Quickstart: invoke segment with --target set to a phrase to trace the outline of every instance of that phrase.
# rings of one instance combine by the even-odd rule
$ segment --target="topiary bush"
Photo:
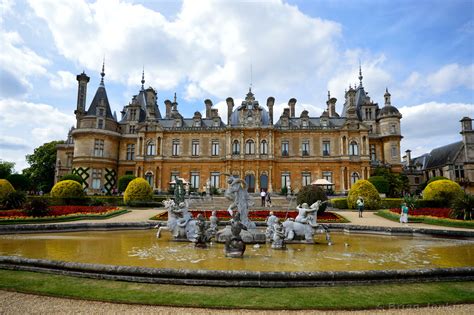
[[[118,180],[118,190],[120,193],[125,191],[129,183],[137,177],[133,175],[123,175],[125,176],[121,176]]]
[[[307,203],[309,207],[310,206],[318,200],[327,201],[328,199],[326,194],[324,190],[320,187],[313,185],[307,185],[302,188],[299,192],[297,196],[297,204],[300,205],[304,203]],[[324,213],[327,207],[327,203],[325,203],[319,208],[318,213],[318,215]]]
[[[453,181],[449,180],[445,180],[441,179],[442,180],[437,180],[430,183],[427,186],[423,191],[423,199],[428,200],[435,200],[446,206],[450,204],[454,200],[462,197],[464,193],[460,185]]]
[[[7,209],[20,209],[25,202],[26,200],[26,195],[24,192],[20,191],[12,191],[4,198],[2,203],[4,208]]]
[[[374,185],[378,192],[382,194],[388,194],[390,189],[390,185],[387,179],[383,176],[373,176],[368,179],[369,183],[370,182]]]
[[[153,192],[151,187],[147,181],[143,178],[136,178],[130,182],[127,187],[124,194],[124,203],[128,205],[132,203],[140,202],[145,201],[151,201],[153,197]]]
[[[351,210],[356,208],[356,202],[359,196],[363,198],[364,202],[364,209],[379,209],[381,199],[377,190],[373,184],[367,180],[359,180],[354,184],[353,184],[349,192],[347,199],[348,206]]]
[[[47,199],[43,198],[35,198],[26,204],[25,209],[26,213],[30,216],[37,217],[41,217],[45,216],[49,214],[49,204]]]
[[[61,181],[54,185],[50,193],[51,197],[56,198],[80,198],[84,196],[84,194],[83,189],[81,184],[74,180],[63,180],[65,181]]]
[[[76,174],[66,174],[60,178],[60,181],[71,180],[75,181],[82,185],[84,181],[83,181],[82,177]]]
[[[338,209],[348,209],[347,200],[348,199],[344,197],[342,198],[336,198],[330,199],[331,206]]]
[[[8,180],[4,179],[0,179],[0,202],[2,202],[8,194],[15,191],[14,187],[11,184]]]

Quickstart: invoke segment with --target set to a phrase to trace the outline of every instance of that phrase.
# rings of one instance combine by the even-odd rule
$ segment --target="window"
[[[99,110],[99,116],[104,116],[104,110],[105,109],[101,108]]]
[[[360,179],[358,178],[360,178],[358,173],[357,172],[353,172],[351,178],[351,183],[354,184]]]
[[[232,145],[232,152],[234,155],[239,154],[240,154],[240,144],[238,140],[234,140],[233,144]]]
[[[194,125],[192,126],[197,127],[201,127],[201,121],[199,120],[195,120],[194,123]]]
[[[147,147],[146,154],[149,156],[155,155],[155,143],[152,141],[151,141],[147,143]]]
[[[245,146],[245,154],[250,155],[255,154],[255,148],[254,141],[252,140],[247,140]]]
[[[135,130],[136,126],[134,125],[130,125],[129,128],[129,133],[131,134],[135,133]]]
[[[103,157],[104,153],[104,140],[100,139],[95,139],[94,146],[94,156],[99,157]]]
[[[191,188],[199,189],[199,172],[191,172],[191,180],[190,185],[191,183]]]
[[[151,187],[154,187],[153,180],[153,173],[149,172],[148,172],[145,174],[145,178],[148,183]]]
[[[302,186],[306,186],[311,184],[311,174],[308,172],[303,172],[302,175]]]
[[[390,127],[390,133],[392,134],[396,134],[396,125],[394,124],[393,123]]]
[[[220,173],[218,172],[211,172],[211,179],[210,177],[211,183],[211,187],[218,188],[219,188],[219,183]]]
[[[126,160],[134,160],[134,156],[135,144],[127,144],[127,149]]]
[[[95,189],[99,189],[101,188],[101,184],[102,170],[100,169],[93,169],[92,172],[92,188]]]
[[[180,141],[177,139],[176,139],[172,141],[172,155],[174,156],[178,156],[179,154],[179,149]]]
[[[175,122],[175,127],[179,127],[178,128],[182,126],[182,121],[179,119],[178,118]]]
[[[260,144],[260,154],[264,155],[268,154],[268,144],[266,140],[262,140]]]
[[[391,149],[391,155],[393,159],[397,158],[398,154],[397,153],[397,146],[392,146]]]
[[[358,145],[357,142],[353,141],[351,141],[349,145],[349,155],[354,156],[359,155]]]
[[[455,179],[459,179],[464,178],[464,170],[463,165],[456,165],[454,166],[455,174]]]
[[[179,176],[179,172],[175,171],[172,171],[171,173],[170,180],[171,182],[176,180]]]
[[[131,109],[130,112],[130,119],[128,120],[136,120],[136,109]]]
[[[198,156],[199,154],[199,140],[192,140],[192,156]]]
[[[365,115],[367,120],[372,120],[372,109],[367,109],[366,107],[365,111]]]
[[[67,154],[67,158],[66,165],[67,167],[71,167],[72,166],[72,162],[73,158],[72,154]]]
[[[303,121],[302,119],[302,126],[303,128],[308,127],[309,123],[308,125],[308,120],[304,119]]]
[[[219,154],[219,141],[217,140],[212,140],[211,145],[211,155],[214,156],[218,156]]]
[[[330,142],[328,141],[323,141],[323,156],[329,156],[330,154]]]
[[[332,172],[328,171],[324,171],[326,172],[322,172],[322,176],[324,180],[325,179],[330,182],[332,183],[333,182],[332,179]]]
[[[290,186],[290,174],[289,172],[285,172],[281,174],[281,184],[282,184],[281,186],[282,188]]]
[[[302,155],[305,156],[309,156],[309,140],[304,140],[302,143]]]
[[[370,147],[370,153],[371,161],[376,161],[376,149],[374,144],[371,144]]]
[[[414,183],[418,185],[419,183],[420,185],[420,178],[419,177],[415,177],[414,179]]]
[[[220,125],[220,121],[216,119],[216,120],[213,121],[213,127],[219,127]]]
[[[131,170],[127,170],[126,172],[125,170],[125,175],[133,175],[134,173],[135,172]]]
[[[288,156],[289,154],[289,142],[287,141],[283,141],[281,145],[282,152],[282,156]]]
[[[97,128],[99,129],[103,129],[104,127],[104,120],[102,119],[98,119]]]

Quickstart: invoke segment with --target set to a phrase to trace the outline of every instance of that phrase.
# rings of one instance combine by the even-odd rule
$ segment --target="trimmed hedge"
[[[442,180],[437,180],[430,183],[426,187],[423,192],[423,199],[428,200],[437,200],[443,202],[449,203],[458,198],[462,198],[464,193],[460,185],[453,181],[440,179]]]
[[[15,191],[14,187],[11,184],[8,180],[4,179],[0,179],[0,202],[4,199],[5,199],[8,194]]]
[[[343,198],[336,198],[330,199],[330,203],[333,208],[342,209],[348,209],[347,198],[345,197],[341,197]]]
[[[372,176],[367,180],[370,182],[374,185],[378,192],[382,194],[388,194],[390,190],[390,184],[387,179],[383,176]]]
[[[84,196],[84,193],[81,184],[74,180],[65,180],[59,182],[55,184],[50,193],[51,197],[56,198],[80,198]]]
[[[364,202],[364,209],[379,209],[380,199],[381,199],[377,190],[374,185],[367,180],[360,179],[354,184],[350,190],[347,198],[347,202],[349,209],[356,209],[356,202],[359,196],[363,198]]]
[[[136,178],[129,183],[125,191],[124,196],[124,203],[128,205],[134,202],[140,202],[144,201],[147,202],[152,200],[153,196],[153,192],[151,187],[147,181],[143,178]]]
[[[426,185],[427,183],[427,185],[435,181],[440,180],[449,180],[449,179],[443,176],[436,176],[431,178],[427,181]]]
[[[382,198],[380,202],[380,209],[381,209],[400,208],[402,203],[405,201],[401,198]]]
[[[27,196],[27,201],[38,199],[46,199],[50,205],[54,206],[59,205],[73,204],[74,205],[92,205],[100,200],[104,205],[115,206],[124,206],[123,197],[119,196],[89,196],[81,198],[68,198],[65,201],[64,198],[54,198],[50,196],[38,196]],[[154,196],[152,201],[148,202],[149,205],[138,205],[141,207],[149,206],[152,207],[156,207],[163,203],[162,201],[170,198],[170,196],[161,196]]]

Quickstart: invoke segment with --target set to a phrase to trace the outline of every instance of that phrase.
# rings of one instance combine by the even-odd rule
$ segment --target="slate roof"
[[[446,165],[449,162],[454,162],[456,157],[463,146],[463,141],[452,143],[444,146],[433,149],[430,153],[426,165],[426,169],[428,169]]]
[[[111,111],[110,105],[108,99],[105,87],[101,84],[98,88],[87,112],[87,115],[97,116],[98,115],[97,108],[101,99],[104,99],[104,102],[106,110],[106,118],[114,119],[114,117]]]
[[[183,119],[182,120],[182,126],[180,127],[175,127],[175,119],[160,119],[159,122],[163,127],[164,128],[178,128],[176,129],[185,128],[207,129],[210,128],[223,128],[227,126],[221,121],[219,127],[215,127],[213,119],[209,118],[205,118],[201,119],[201,126],[199,127],[194,127],[194,119],[190,118],[185,118]]]
[[[346,118],[340,117],[332,117],[328,119],[329,122],[328,127],[341,127],[345,124]],[[289,120],[289,127],[287,128],[301,128],[302,125],[301,118],[297,117],[290,117]],[[313,127],[316,128],[320,128],[321,126],[321,119],[318,117],[310,117],[308,120],[309,124],[309,128]],[[274,124],[275,128],[286,128],[288,127],[283,127],[281,124],[281,118]]]

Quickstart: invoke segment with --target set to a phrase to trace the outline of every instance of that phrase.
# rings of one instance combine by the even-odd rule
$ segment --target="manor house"
[[[401,172],[400,142],[402,138],[400,124],[401,114],[391,103],[391,96],[387,89],[384,95],[384,105],[380,106],[369,97],[362,83],[362,72],[359,70],[359,84],[346,90],[342,113],[336,113],[336,98],[328,96],[325,111],[319,116],[313,116],[304,109],[298,114],[297,99],[291,98],[280,117],[274,117],[275,97],[268,97],[265,104],[260,104],[250,88],[242,104],[235,104],[232,97],[226,99],[227,107],[226,120],[213,106],[213,102],[207,98],[204,102],[205,114],[201,115],[199,107],[192,117],[184,117],[180,112],[176,96],[159,107],[157,91],[151,87],[146,88],[143,74],[138,92],[123,109],[119,118],[111,110],[104,82],[104,68],[102,68],[100,83],[90,105],[86,107],[87,86],[90,78],[84,73],[77,75],[78,87],[77,106],[74,112],[77,120],[76,127],[70,130],[67,141],[57,147],[56,180],[68,173],[79,174],[84,180],[88,193],[112,192],[115,188],[119,177],[126,174],[144,177],[156,191],[167,191],[170,187],[170,182],[179,177],[186,179],[195,190],[202,191],[206,185],[218,188],[226,188],[227,173],[245,178],[249,192],[254,192],[264,189],[275,193],[287,188],[295,191],[321,177],[334,184],[333,191],[345,192],[359,179],[368,179],[373,167],[384,166],[394,172]]]

